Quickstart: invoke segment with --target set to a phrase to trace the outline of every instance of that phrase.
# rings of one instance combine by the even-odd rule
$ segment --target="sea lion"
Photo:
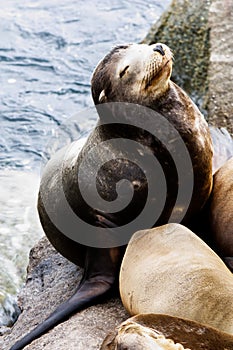
[[[232,177],[230,174],[230,169],[226,170],[230,166],[225,164],[233,157],[233,141],[232,137],[226,128],[219,128],[209,125],[213,147],[213,168],[212,172],[214,176],[213,179],[213,192],[203,209],[193,218],[191,223],[189,223],[188,227],[206,242],[224,261],[233,273],[233,269],[232,246],[232,234],[230,234],[232,217],[232,211],[231,207],[232,199]],[[217,216],[217,220],[215,223],[215,216]],[[225,169],[225,171],[223,169],[220,173],[220,168]],[[216,173],[223,174],[218,176]],[[228,228],[226,227],[226,223],[228,223]]]
[[[178,219],[180,211],[186,221],[203,206],[209,196],[212,186],[212,145],[207,123],[198,109],[184,91],[170,80],[172,68],[172,53],[166,45],[160,43],[149,46],[144,44],[131,44],[116,47],[99,63],[92,77],[92,96],[100,117],[96,127],[89,137],[79,155],[75,143],[70,148],[67,157],[67,149],[61,151],[48,162],[41,181],[38,205],[38,210],[43,228],[50,241],[61,254],[80,266],[84,266],[84,275],[76,293],[66,302],[59,307],[43,322],[14,345],[10,350],[19,350],[59,323],[65,320],[73,313],[82,309],[106,296],[117,284],[120,264],[125,248],[121,246],[127,243],[133,232],[140,228],[150,227],[167,222],[174,212]],[[147,180],[147,176],[151,179],[158,193],[156,198],[152,194],[150,208],[156,208],[161,205],[160,182],[156,182],[157,173],[152,173],[150,165],[154,158],[159,161],[166,178],[167,193],[165,193],[165,203],[159,217],[148,215],[149,224],[140,220],[139,226],[126,230],[126,239],[113,234],[115,228],[123,228],[136,220],[147,205],[147,198],[150,191]],[[117,190],[125,178],[133,191],[131,202],[123,210],[107,210],[117,197]],[[93,188],[91,184],[95,168],[98,164],[102,165],[96,174],[95,185],[100,196],[107,204],[105,210],[100,210],[99,199],[94,200],[94,206],[89,205],[84,199],[86,195],[93,199]],[[181,150],[175,147],[182,141],[189,153],[191,168],[185,166]],[[170,153],[178,157],[185,179],[179,183],[176,164]],[[149,169],[140,168],[137,164],[141,159],[146,160]],[[75,222],[77,216],[87,228],[82,230]],[[184,186],[180,203],[176,204],[180,186]],[[189,202],[181,200],[191,190],[191,196]],[[128,145],[138,145],[133,153],[128,149]],[[109,147],[105,140],[116,140],[117,146],[112,142]],[[104,160],[110,153],[113,159],[109,161]],[[159,122],[163,118],[166,122],[166,128]],[[93,155],[91,151],[97,147],[100,150]],[[165,146],[161,140],[160,136],[168,141]],[[123,203],[125,198],[125,191],[121,192]],[[191,177],[193,175],[193,182],[185,181]],[[89,229],[95,232],[89,236]],[[71,239],[67,230],[73,233]],[[81,185],[85,189],[81,193]]]
[[[213,188],[212,193],[207,202],[205,212],[203,216],[208,219],[208,228],[211,234],[209,234],[213,248],[221,257],[231,271],[233,272],[233,199],[233,140],[231,136],[225,128],[218,129],[210,126],[211,137],[212,137],[214,151],[213,158]]]
[[[216,329],[190,320],[159,314],[140,314],[125,321],[106,337],[100,349],[101,350],[113,350],[117,349],[138,350],[211,350],[215,349],[222,350],[229,350],[233,349],[233,336],[224,332],[222,332]]]
[[[120,292],[123,305],[132,316],[141,313],[151,313],[166,314],[177,317],[185,318],[211,326],[221,331],[233,334],[233,275],[223,262],[211,248],[189,229],[179,224],[169,224],[163,226],[135,233],[128,244],[122,263],[120,273]]]
[[[213,190],[206,204],[201,212],[197,214],[197,217],[193,219],[193,224],[188,226],[201,237],[203,237],[208,244],[223,260],[233,273],[233,208],[232,204],[233,192],[233,140],[227,129],[209,126],[214,149],[213,156]]]
[[[232,272],[233,270],[233,156],[215,173],[214,177],[213,186],[213,190],[210,197],[209,202],[209,220],[217,252],[223,257],[228,257],[228,261],[232,263]]]

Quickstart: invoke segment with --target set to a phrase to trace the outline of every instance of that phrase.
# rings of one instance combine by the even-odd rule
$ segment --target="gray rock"
[[[31,250],[26,283],[20,293],[18,300],[22,312],[13,328],[11,332],[5,326],[0,329],[2,336],[0,340],[0,349],[7,350],[13,345],[15,341],[30,330],[49,315],[56,307],[70,296],[74,292],[81,277],[82,273],[81,269],[64,258],[53,248],[46,238],[44,238]],[[28,350],[68,350],[98,349],[107,333],[118,324],[128,317],[127,313],[124,309],[119,298],[115,297],[103,304],[98,304],[78,313],[65,322],[59,325],[27,347]]]
[[[169,8],[162,16],[159,21],[154,24],[143,42],[145,43],[152,44],[159,41],[167,44],[173,51],[175,58],[172,79],[188,93],[204,114],[210,123],[218,127],[224,126],[233,134],[232,98],[233,92],[233,43],[232,39],[233,31],[233,4],[231,0],[201,0],[197,1],[185,0],[173,0]]]
[[[233,135],[233,56],[233,42],[232,38],[233,34],[233,2],[230,0],[214,0],[210,8],[209,21],[209,26],[211,27],[210,38],[211,49],[208,78],[209,82],[209,98],[208,107],[209,121],[216,126],[225,126]]]
[[[207,0],[192,1],[186,0],[173,0],[169,8],[162,16],[159,21],[155,23],[144,40],[143,43],[152,44],[158,42],[162,42],[166,44],[172,49],[174,56],[174,63],[172,79],[187,92],[203,112],[206,112],[205,99],[208,88],[208,82],[207,78],[208,74],[209,54],[210,43],[209,38],[209,24],[208,19],[209,9],[211,1]]]

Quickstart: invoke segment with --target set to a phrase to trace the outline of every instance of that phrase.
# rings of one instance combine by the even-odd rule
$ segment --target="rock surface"
[[[81,277],[82,272],[79,268],[62,257],[51,245],[45,237],[31,250],[26,284],[19,294],[19,305],[23,311],[10,334],[7,334],[6,329],[2,327],[2,332],[6,333],[0,340],[0,349],[7,350],[13,345],[15,341],[48,316],[58,305],[69,297],[74,292]],[[65,322],[59,325],[24,349],[33,350],[68,350],[98,349],[107,333],[117,325],[128,317],[127,313],[124,309],[119,298],[115,297],[103,304],[93,306],[75,315]]]
[[[152,44],[158,42],[163,42],[169,46],[172,50],[174,55],[174,61],[172,79],[187,92],[204,113],[206,107],[204,102],[208,87],[208,83],[207,79],[208,73],[209,51],[210,44],[209,37],[209,23],[208,19],[209,9],[211,1],[207,0],[192,1],[188,0],[173,0],[170,7],[161,17],[159,21],[154,24],[143,42],[148,44]]]
[[[217,126],[226,126],[233,136],[233,57],[233,43],[232,39],[233,31],[233,4],[232,0],[214,0],[210,8],[209,21],[209,26],[211,27],[210,38],[211,50],[210,54],[209,71],[208,77],[209,79],[209,89],[208,118],[211,123]]]
[[[172,79],[187,92],[199,107],[210,123],[218,127],[223,126],[227,128],[233,136],[233,115],[232,111],[233,103],[233,43],[232,39],[233,29],[233,4],[232,0],[202,0],[198,1],[180,0],[173,0],[171,5],[161,18],[151,29],[143,42],[150,44],[160,41],[166,43],[173,51],[175,58]]]

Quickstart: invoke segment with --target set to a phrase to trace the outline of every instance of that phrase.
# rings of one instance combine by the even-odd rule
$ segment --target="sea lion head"
[[[233,349],[233,335],[220,331],[215,328],[199,323],[190,320],[163,314],[138,314],[138,315],[130,318],[119,325],[107,335],[102,344],[100,350],[173,350],[210,350],[214,349],[223,350],[228,350]]]
[[[116,47],[108,54],[104,58],[98,65],[94,72],[92,79],[92,95],[95,104],[110,102],[123,102],[136,103],[144,105],[152,104],[148,101],[154,100],[163,94],[168,89],[170,76],[172,71],[172,51],[164,44],[158,43],[153,45],[139,44],[129,44]]]
[[[174,341],[166,337],[160,332],[151,328],[143,326],[138,323],[128,320],[119,326],[118,333],[115,339],[115,349],[122,349],[135,350],[133,349],[142,350],[191,350],[185,348],[179,343],[174,343]]]

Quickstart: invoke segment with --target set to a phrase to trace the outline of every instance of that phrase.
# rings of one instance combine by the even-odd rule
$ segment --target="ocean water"
[[[99,61],[114,45],[140,41],[146,34],[151,26],[159,17],[171,1],[147,0],[130,1],[122,0],[85,1],[77,0],[27,0],[23,1],[12,0],[10,1],[1,1],[0,12],[0,65],[1,69],[0,80],[0,121],[1,125],[0,144],[0,184],[1,188],[0,207],[0,325],[7,325],[13,322],[15,311],[14,305],[16,293],[22,284],[25,276],[29,250],[43,234],[39,222],[36,210],[36,203],[41,169],[54,150],[62,146],[61,134],[65,140],[72,140],[87,135],[96,122],[96,115],[85,118],[82,111],[93,106],[90,89],[91,74]],[[80,115],[71,131],[69,121],[76,114]]]

